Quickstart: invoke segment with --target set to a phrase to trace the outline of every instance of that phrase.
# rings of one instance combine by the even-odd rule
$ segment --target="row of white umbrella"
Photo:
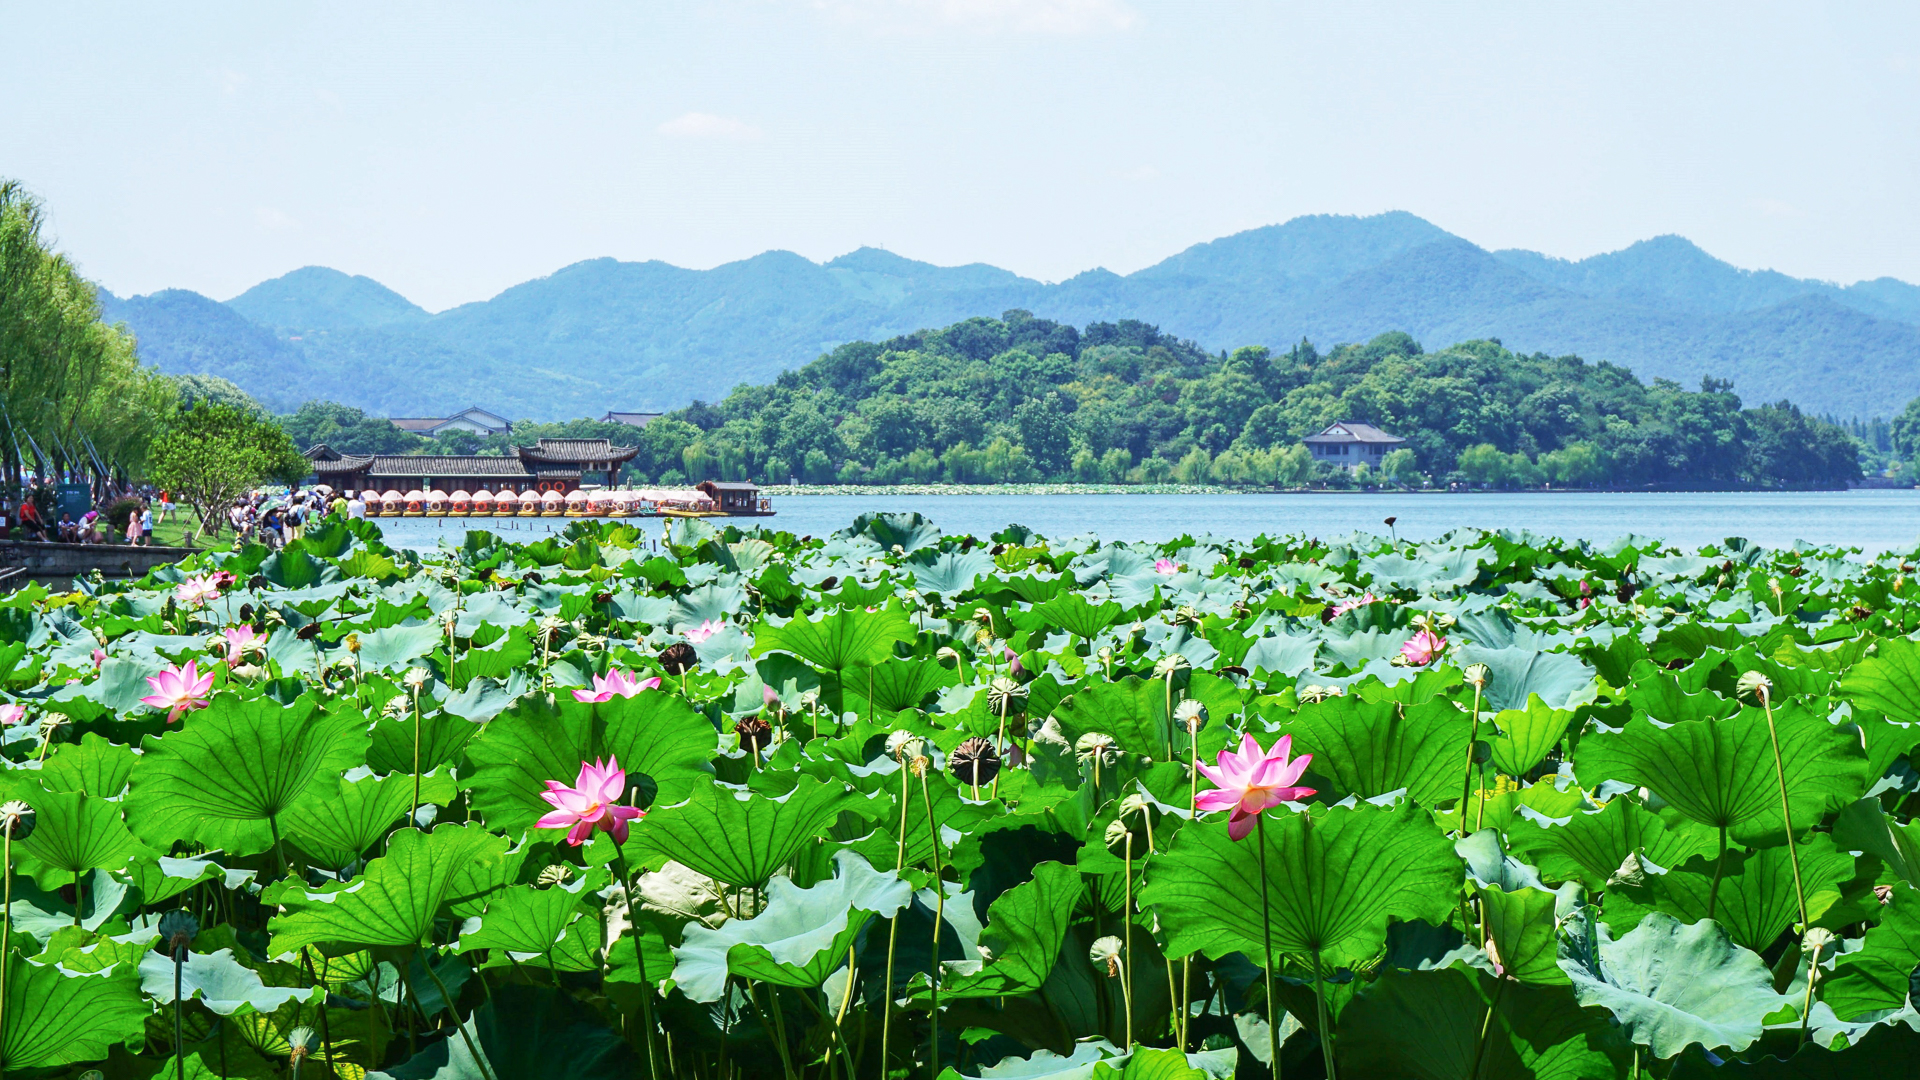
[[[405,493],[395,490],[380,492],[370,490],[360,493],[370,515],[400,514],[497,515],[504,513],[524,514],[535,507],[534,513],[563,513],[593,516],[617,513],[635,513],[663,507],[698,509],[713,507],[712,498],[697,489],[645,489],[577,490],[567,493],[531,490],[518,494],[511,490],[470,492],[414,489]]]

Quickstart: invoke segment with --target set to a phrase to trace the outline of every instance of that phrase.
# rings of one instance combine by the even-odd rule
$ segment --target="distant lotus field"
[[[202,553],[136,581],[28,587],[0,599],[0,840],[9,917],[0,944],[0,1075],[24,1077],[382,1077],[451,1080],[681,1078],[1346,1078],[1855,1077],[1909,1075],[1920,1055],[1920,828],[1917,557],[1728,542],[1690,552],[1636,537],[1602,546],[1513,531],[1461,531],[1420,543],[1366,535],[1218,541],[1200,533],[1155,546],[1033,535],[949,536],[918,515],[867,515],[825,538],[704,522],[571,521],[562,535],[514,544],[481,530],[422,553],[387,547],[376,524],[328,518],[285,547]]]

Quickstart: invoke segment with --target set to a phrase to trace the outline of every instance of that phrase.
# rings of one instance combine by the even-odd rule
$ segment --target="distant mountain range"
[[[264,282],[223,303],[184,289],[122,299],[103,293],[107,316],[134,329],[142,356],[173,373],[202,372],[227,377],[277,409],[324,397],[390,415],[439,415],[471,404],[531,420],[598,415],[609,409],[660,410],[724,396],[735,384],[764,382],[850,339],[874,340],[1018,307],[1071,324],[1138,318],[1216,350],[1257,343],[1284,348],[1304,336],[1324,348],[1402,329],[1432,348],[1489,336],[1521,352],[1573,353],[1695,386],[1703,375],[1730,379],[1748,403],[1788,398],[1811,411],[1847,417],[1890,416],[1920,394],[1920,287],[1889,278],[1843,286],[1730,266],[1674,235],[1574,262],[1522,250],[1487,251],[1407,212],[1368,217],[1310,216],[1200,244],[1129,276],[1096,269],[1052,285],[983,264],[944,268],[866,247],[822,264],[779,250],[703,271],[605,258],[581,262],[476,302],[433,315],[371,279],[313,266]]]

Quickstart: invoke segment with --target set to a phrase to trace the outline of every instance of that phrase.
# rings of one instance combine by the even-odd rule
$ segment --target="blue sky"
[[[1098,265],[1128,273],[1196,242],[1303,214],[1410,210],[1478,243],[1580,257],[1673,231],[1738,265],[1824,278],[1920,277],[1920,5],[1869,3],[1297,3],[1261,0],[721,0],[695,3],[335,3],[21,4],[9,11],[10,59],[0,70],[0,174],[24,180],[48,201],[60,243],[97,279],[120,294],[187,286],[224,299],[267,277],[313,262],[375,277],[433,310],[480,298],[580,259],[604,256],[706,267],[780,247],[822,260],[867,243],[942,264],[984,261],[1053,281]]]

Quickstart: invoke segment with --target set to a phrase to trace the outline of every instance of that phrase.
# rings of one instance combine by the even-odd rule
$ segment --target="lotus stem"
[[[1460,838],[1465,839],[1467,835],[1467,809],[1473,794],[1473,775],[1482,685],[1476,682],[1474,689],[1474,701],[1472,714],[1470,720],[1470,731],[1466,754],[1466,766],[1463,781],[1463,794],[1460,806]]]
[[[897,911],[889,925],[885,980],[883,988],[883,1018],[880,1069],[883,1078],[887,1073],[891,1015],[893,1003],[893,977],[899,915]],[[904,868],[908,808],[910,804],[909,789],[909,770],[902,754],[900,762],[902,786],[900,802],[901,812],[895,873],[897,878]]]
[[[1759,695],[1768,725],[1782,805],[1783,821],[1785,825],[1789,855],[1793,873],[1801,932],[1808,930],[1808,916],[1801,869],[1797,855],[1797,847],[1784,773],[1784,765],[1775,722],[1771,709],[1770,690],[1762,689]]]
[[[423,965],[434,984],[441,994],[446,1009],[475,1063],[480,1070],[484,1080],[497,1080],[490,1065],[481,1053],[466,1025],[459,1016],[452,996],[434,968],[430,958],[423,960]],[[414,990],[414,999],[417,1007],[417,990]]]
[[[1336,1080],[1332,1039],[1332,1034],[1326,1012],[1320,951],[1317,947],[1312,953],[1315,984],[1316,1017],[1325,1066],[1327,1080]]]
[[[1002,695],[999,712],[999,730],[995,742],[995,750],[1002,757],[1003,766],[1008,756],[1006,742],[1006,729],[1008,708],[1010,701],[1008,696]],[[999,771],[996,771],[990,791],[990,798],[997,798]],[[978,802],[977,783],[975,783],[973,799]],[[978,772],[977,767],[973,772],[976,777]]]
[[[176,1067],[176,1080],[185,1080],[183,1049],[182,997],[183,967],[187,946],[182,942],[171,947],[174,972],[173,1026],[174,1030],[174,1044]]]
[[[777,1052],[782,1064],[783,1074],[788,1080],[798,1080],[790,1059],[784,1035],[784,1023],[779,1024],[779,1033],[775,1034],[775,1022],[770,1020],[766,1012],[762,1007],[753,991],[753,980],[748,980],[746,995],[755,1012],[760,1016],[763,1027],[773,1036]]]
[[[929,824],[936,899],[935,917],[932,936],[932,953],[930,969],[931,1012],[931,1030],[930,1075],[937,1079],[939,1075],[939,1028],[940,942],[942,925],[944,921],[944,876],[940,857],[938,827],[933,815],[926,770],[919,769],[924,804]]]
[[[9,986],[8,979],[8,966],[10,958],[11,902],[12,869],[11,860],[11,843],[15,825],[14,818],[0,818],[0,859],[4,864],[4,909],[0,911],[0,1074],[4,1074],[5,1018],[5,1002]]]
[[[1814,987],[1818,972],[1819,956],[1826,941],[1816,939],[1809,960],[1806,989],[1803,1004],[1800,1035],[1802,1042],[1806,1040],[1810,1019],[1811,1005]]]
[[[1172,704],[1174,669],[1170,667],[1165,676],[1165,700],[1166,736],[1166,759],[1170,761],[1174,759],[1173,733],[1174,727],[1174,720]]]
[[[1710,888],[1707,918],[1714,919],[1717,907],[1717,892],[1724,871],[1728,848],[1728,827],[1723,823],[1719,828],[1719,852],[1714,876]]]
[[[1477,1080],[1480,1075],[1490,1026],[1506,984],[1506,979],[1496,977],[1496,987],[1485,1013],[1476,1043],[1475,1055],[1472,1069],[1467,1080]]]
[[[1123,926],[1125,963],[1123,967],[1123,995],[1126,1012],[1125,1026],[1127,1047],[1131,1050],[1134,1043],[1133,1035],[1132,978],[1132,931],[1133,927],[1132,872],[1132,855],[1133,837],[1129,830],[1125,839],[1125,900],[1123,914]]]
[[[1267,847],[1264,834],[1265,813],[1255,814],[1260,880],[1263,944],[1263,976],[1269,1029],[1268,1038],[1270,1061],[1270,1075],[1277,1080],[1281,1074],[1281,1068],[1273,977],[1273,964],[1271,942],[1269,889],[1267,866]]]
[[[642,1018],[650,1077],[657,1077],[657,1059],[654,1041],[654,1019],[652,1007],[654,988],[647,975],[644,957],[644,946],[636,917],[639,907],[635,900],[636,884],[630,874],[623,850],[616,844],[615,863],[627,904],[627,925],[632,934],[636,956],[636,964],[642,986],[640,995]],[[609,944],[608,951],[609,959],[618,941]]]

